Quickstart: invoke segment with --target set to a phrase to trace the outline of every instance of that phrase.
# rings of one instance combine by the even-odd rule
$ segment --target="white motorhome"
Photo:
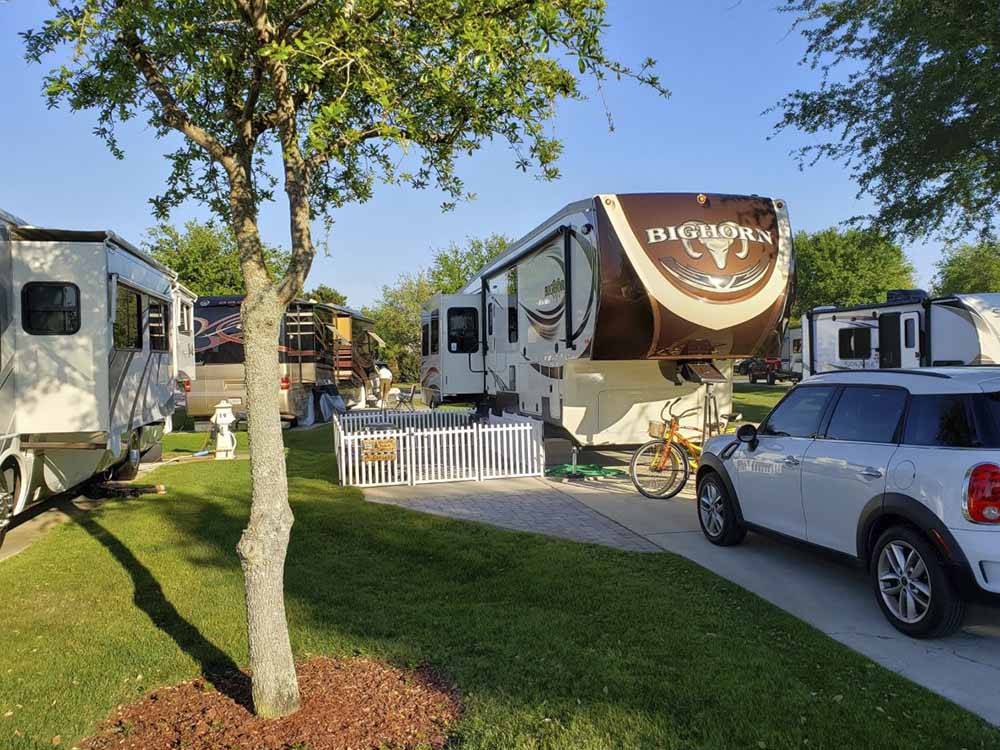
[[[67,490],[105,472],[124,478],[134,475],[141,455],[159,442],[173,409],[177,370],[184,358],[173,359],[172,351],[184,353],[193,343],[175,309],[189,304],[191,295],[182,291],[172,271],[111,232],[50,229],[31,226],[9,214],[0,214],[0,497],[0,538],[14,515],[47,496]]]
[[[682,398],[675,411],[693,409],[683,424],[696,431],[704,425],[705,384],[712,383],[716,406],[712,421],[731,410],[732,362],[777,345],[788,314],[793,267],[791,230],[783,200],[714,194],[623,194],[595,196],[569,205],[523,237],[477,275],[460,294],[436,295],[423,310],[421,386],[427,402],[486,401],[496,408],[541,418],[557,432],[582,445],[628,445],[646,441],[649,421],[659,419],[667,401]]]
[[[812,310],[806,316],[803,356],[806,375],[850,369],[914,368],[936,366],[1000,364],[1000,293],[963,294],[932,298],[920,290],[902,290],[888,293],[886,303],[845,307],[823,307]]]

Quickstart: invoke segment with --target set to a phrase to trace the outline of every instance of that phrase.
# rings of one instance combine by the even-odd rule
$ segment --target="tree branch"
[[[186,136],[206,151],[230,173],[236,168],[236,161],[220,142],[204,129],[194,123],[188,114],[177,102],[171,93],[168,85],[137,34],[131,31],[123,31],[118,38],[129,54],[133,62],[142,75],[152,93],[159,101],[163,109],[163,118],[166,123]]]

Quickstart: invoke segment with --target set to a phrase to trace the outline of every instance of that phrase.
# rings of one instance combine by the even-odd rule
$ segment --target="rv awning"
[[[375,341],[379,346],[383,347],[387,346],[384,340],[371,330],[367,331],[367,335]]]

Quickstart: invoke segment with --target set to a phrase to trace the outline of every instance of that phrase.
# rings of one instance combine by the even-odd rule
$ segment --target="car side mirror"
[[[736,433],[737,440],[742,443],[747,444],[751,449],[755,448],[758,442],[758,432],[756,427],[752,424],[743,424],[738,429]]]

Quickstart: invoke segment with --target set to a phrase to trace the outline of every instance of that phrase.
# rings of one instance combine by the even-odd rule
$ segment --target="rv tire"
[[[113,469],[113,479],[120,481],[131,481],[137,477],[141,460],[141,454],[139,449],[140,441],[139,432],[133,432],[130,437],[125,460]]]
[[[11,458],[6,461],[0,469],[0,504],[0,547],[2,545],[11,522],[15,506],[21,490],[21,477],[20,468],[16,461]]]

